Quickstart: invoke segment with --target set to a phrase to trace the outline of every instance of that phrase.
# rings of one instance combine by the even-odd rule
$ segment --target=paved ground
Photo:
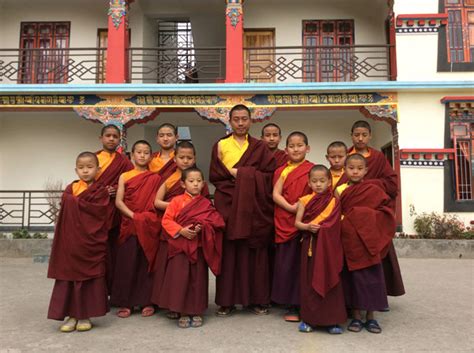
[[[391,312],[378,314],[378,319],[384,330],[382,334],[376,335],[364,331],[358,334],[347,332],[338,336],[331,336],[322,331],[305,334],[297,332],[297,325],[286,323],[281,319],[282,311],[274,308],[269,316],[262,317],[240,311],[230,318],[218,318],[214,316],[215,304],[211,304],[203,328],[182,330],[161,314],[155,317],[145,318],[135,315],[128,319],[120,319],[112,314],[94,320],[95,327],[91,332],[65,334],[57,331],[58,322],[45,319],[53,281],[46,279],[47,264],[33,264],[31,259],[0,258],[0,352],[168,352],[321,352],[474,352],[474,260],[400,259],[408,294],[402,297],[390,299]]]

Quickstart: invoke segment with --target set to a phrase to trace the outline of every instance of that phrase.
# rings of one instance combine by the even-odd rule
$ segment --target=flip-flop
[[[166,313],[166,317],[171,320],[178,320],[180,316],[179,313],[171,311],[169,311]]]
[[[307,333],[312,332],[313,332],[313,328],[308,324],[303,321],[299,324],[298,328],[299,332]]]
[[[338,325],[335,325],[327,327],[327,330],[329,334],[342,334],[343,332],[343,328]]]
[[[348,331],[355,332],[359,332],[363,330],[364,324],[361,320],[357,319],[353,319],[350,323],[348,327],[347,328]]]
[[[370,320],[367,320],[364,326],[365,326],[366,330],[371,333],[378,334],[382,332],[382,330],[380,326],[376,320],[374,319]]]
[[[248,309],[249,311],[257,315],[267,315],[269,312],[268,308],[263,307],[259,305],[251,305],[253,306],[249,306]]]
[[[155,312],[155,308],[152,306],[147,306],[142,309],[141,314],[142,317],[148,317],[153,316]]]
[[[298,322],[300,321],[300,317],[298,312],[296,311],[288,311],[284,316],[284,320],[288,322]]]
[[[120,318],[127,318],[131,316],[131,309],[129,308],[119,308],[119,310],[117,312],[117,316]]]
[[[236,310],[235,306],[231,306],[229,307],[221,307],[216,311],[216,315],[221,317],[225,317],[229,316]]]
[[[192,322],[190,317],[188,316],[181,316],[178,321],[178,327],[183,328],[187,328],[191,327],[191,322]]]
[[[199,316],[195,315],[197,316],[192,316],[191,327],[195,328],[200,327],[203,325],[203,320],[201,316]]]

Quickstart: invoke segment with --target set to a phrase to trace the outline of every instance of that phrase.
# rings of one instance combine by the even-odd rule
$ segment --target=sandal
[[[166,313],[166,317],[171,320],[178,320],[180,317],[179,313],[173,311],[169,311]]]
[[[251,305],[253,306],[249,306],[248,309],[249,311],[257,315],[267,315],[269,312],[268,308],[263,307],[260,305]]]
[[[284,320],[288,322],[298,322],[300,321],[300,317],[297,309],[289,309],[285,314],[284,316]]]
[[[338,325],[328,326],[327,329],[328,333],[333,335],[336,334],[342,334],[343,332],[343,328]]]
[[[132,312],[130,308],[119,308],[119,310],[117,312],[117,316],[120,318],[127,318],[131,316],[131,312]]]
[[[376,334],[378,334],[382,332],[382,330],[380,326],[376,320],[374,319],[370,319],[372,320],[367,320],[365,324],[365,328],[366,328],[368,332]]]
[[[313,327],[303,321],[302,321],[298,327],[299,332],[301,332],[306,333],[313,332]]]
[[[191,318],[188,316],[181,316],[178,321],[178,327],[183,328],[187,328],[191,327]]]
[[[347,328],[348,331],[355,332],[359,332],[363,329],[364,325],[362,321],[358,319],[353,319],[350,323],[348,327]]]
[[[230,315],[231,314],[236,310],[235,306],[231,306],[227,307],[222,306],[216,311],[216,315],[221,317],[225,317]]]
[[[92,329],[92,324],[90,320],[88,319],[84,319],[86,320],[78,320],[77,327],[76,325],[76,330],[81,332],[88,331]]]
[[[148,317],[153,316],[155,312],[155,308],[152,306],[147,306],[142,309],[141,314],[142,317]]]
[[[200,327],[203,325],[203,320],[201,316],[193,316],[192,318],[191,327],[195,328]]]
[[[60,327],[60,331],[63,332],[67,333],[72,332],[76,330],[77,321],[78,320],[72,317],[69,317],[67,321]]]

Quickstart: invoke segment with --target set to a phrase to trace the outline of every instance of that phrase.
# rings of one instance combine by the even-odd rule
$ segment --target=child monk
[[[286,305],[288,310],[284,317],[285,321],[296,322],[300,321],[298,312],[300,300],[299,283],[299,276],[301,244],[299,233],[295,226],[295,217],[299,198],[312,192],[306,178],[313,164],[305,159],[310,149],[307,137],[304,133],[297,131],[291,133],[286,140],[286,150],[289,160],[286,165],[282,166],[275,171],[274,178],[273,199],[275,203],[274,215],[275,231],[275,241],[276,245],[274,269],[272,285],[271,300],[276,303]]]
[[[345,143],[341,141],[334,141],[328,145],[327,150],[326,158],[330,164],[330,171],[332,180],[331,185],[333,190],[343,183],[347,182],[344,172],[344,166],[345,160],[347,156],[347,147]]]
[[[117,151],[120,142],[121,132],[117,125],[110,124],[103,127],[99,139],[103,146],[102,150],[96,152],[100,168],[95,181],[102,183],[107,189],[110,196],[109,209],[109,213],[111,221],[111,225],[108,237],[107,275],[107,281],[109,292],[110,293],[112,286],[112,282],[115,263],[117,243],[120,230],[120,214],[115,206],[115,197],[118,184],[118,180],[121,174],[134,168],[130,160],[123,154]]]
[[[99,171],[99,162],[95,153],[89,152],[82,152],[76,159],[76,170],[79,180],[74,182],[67,186],[62,196],[60,213],[57,220],[48,271],[48,278],[56,279],[52,294],[48,314],[48,319],[61,320],[68,319],[60,328],[61,332],[84,331],[92,329],[91,317],[103,316],[108,312],[106,274],[107,239],[109,225],[108,209],[109,201],[109,193],[103,185],[94,181]]]
[[[383,153],[368,146],[372,137],[370,124],[365,121],[361,120],[354,123],[351,130],[351,135],[353,146],[349,149],[348,154],[358,153],[362,155],[366,158],[368,171],[364,179],[377,179],[381,180],[384,189],[391,199],[391,206],[395,214],[396,211],[396,198],[398,194],[398,177]],[[384,272],[386,280],[387,290],[388,295],[395,296],[402,296],[405,292],[402,277],[395,249],[392,243],[386,257],[383,261]]]
[[[380,311],[388,307],[387,296],[382,261],[387,253],[395,232],[396,224],[393,210],[390,206],[391,201],[390,196],[386,194],[382,181],[377,179],[369,180],[363,180],[368,172],[366,159],[361,155],[357,153],[347,157],[345,164],[345,172],[349,181],[337,188],[336,192],[340,198],[343,218],[341,224],[342,229],[341,234],[342,241],[348,273],[347,281],[345,281],[346,303],[347,307],[352,309],[352,320],[348,327],[349,331],[360,332],[364,326],[370,333],[380,333],[382,329],[374,317],[374,311]],[[366,310],[366,323],[362,322],[362,310]]]
[[[116,199],[116,205],[122,214],[122,219],[117,254],[117,262],[114,274],[113,288],[110,301],[112,305],[119,307],[117,314],[120,318],[126,318],[130,316],[134,307],[138,306],[142,308],[141,313],[144,317],[154,315],[154,308],[151,302],[151,294],[153,282],[153,276],[152,271],[159,242],[158,235],[161,224],[154,207],[154,201],[161,179],[159,175],[148,170],[148,164],[151,158],[151,147],[147,141],[139,140],[132,146],[132,159],[135,165],[134,169],[120,176]]]
[[[312,332],[314,326],[325,326],[330,334],[339,334],[343,332],[342,328],[337,324],[345,322],[347,318],[345,305],[343,288],[340,276],[343,266],[343,252],[340,231],[340,221],[341,217],[339,201],[333,196],[331,183],[332,177],[329,169],[322,165],[314,165],[310,171],[308,183],[313,193],[300,198],[295,223],[296,228],[300,230],[302,235],[301,254],[301,272],[300,281],[301,301],[300,314],[302,321],[299,327],[299,332]]]
[[[169,123],[164,123],[158,127],[156,139],[157,144],[160,146],[160,151],[154,153],[149,164],[149,169],[151,172],[158,173],[166,180],[176,170],[176,166],[174,162],[175,146],[178,138],[177,129],[175,126]]]
[[[278,167],[286,164],[288,160],[287,154],[284,150],[280,150],[278,147],[282,137],[281,132],[281,128],[277,124],[273,123],[268,123],[262,128],[261,133],[261,139],[266,142],[268,147],[274,154],[275,159]]]
[[[185,170],[195,166],[196,157],[194,145],[186,140],[177,145],[174,157],[174,162],[176,165],[176,170],[167,179],[163,178],[162,182],[155,197],[154,204],[159,214],[161,218],[170,202],[173,198],[184,193],[184,189],[181,183],[182,172]],[[163,308],[167,308],[160,303],[160,297],[168,262],[168,242],[169,236],[160,231],[159,237],[160,241],[159,249],[156,257],[155,268],[155,275],[152,294],[151,298],[152,302]],[[168,318],[173,319],[179,318],[178,313],[171,311],[167,315]],[[203,188],[203,192],[206,197],[210,194],[206,183]]]
[[[173,312],[181,313],[178,323],[179,328],[198,327],[203,324],[202,315],[208,306],[208,268],[217,276],[220,272],[220,264],[222,252],[222,245],[223,231],[225,226],[223,218],[216,210],[209,199],[201,195],[205,185],[202,172],[194,166],[182,171],[180,185],[186,192],[173,198],[167,207],[162,220],[163,231],[168,237],[168,262],[164,279],[163,288],[160,294],[159,304]]]

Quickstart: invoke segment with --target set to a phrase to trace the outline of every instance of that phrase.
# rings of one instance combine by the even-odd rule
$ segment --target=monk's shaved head
[[[348,165],[350,161],[354,160],[358,160],[363,162],[365,166],[367,166],[367,162],[366,158],[362,155],[358,153],[355,153],[350,155],[346,158],[345,163],[346,167]]]
[[[371,128],[370,124],[366,121],[362,120],[359,120],[354,123],[351,129],[351,134],[357,128],[363,128],[367,129],[371,134]]]
[[[98,165],[99,167],[99,161],[97,156],[95,153],[87,151],[83,152],[82,152],[77,156],[76,161],[76,165],[80,159],[82,159],[89,158],[93,160],[97,167]]]
[[[315,164],[311,169],[308,175],[310,178],[312,173],[317,171],[321,171],[325,173],[328,179],[331,179],[331,173],[329,169],[324,165],[320,164]]]

